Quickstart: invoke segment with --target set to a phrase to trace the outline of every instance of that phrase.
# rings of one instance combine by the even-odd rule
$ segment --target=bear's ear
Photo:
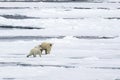
[[[53,44],[50,44],[51,47]]]

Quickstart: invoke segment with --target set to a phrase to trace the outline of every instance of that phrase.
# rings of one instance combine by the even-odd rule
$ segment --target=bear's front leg
[[[29,57],[33,54],[28,54],[27,57]]]
[[[50,49],[47,49],[47,54],[50,54]]]
[[[46,48],[45,50],[45,54],[48,54],[48,52]]]
[[[41,54],[43,52],[42,48],[41,50],[40,48]]]
[[[29,55],[25,56],[27,57],[31,56]]]

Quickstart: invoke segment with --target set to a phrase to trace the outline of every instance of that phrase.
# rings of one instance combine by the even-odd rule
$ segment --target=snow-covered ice
[[[120,80],[120,42],[120,15],[120,3],[76,3],[53,3],[41,2],[35,3],[13,2],[15,3],[9,2],[5,2],[7,3],[0,2],[0,80],[41,80],[39,79],[46,80]],[[26,55],[29,53],[30,49],[44,41],[53,43],[53,47],[50,55],[42,55],[42,57],[37,56],[36,58],[31,57],[27,59]]]

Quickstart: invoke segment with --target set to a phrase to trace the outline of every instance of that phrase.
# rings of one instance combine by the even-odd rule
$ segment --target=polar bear
[[[41,45],[37,46],[36,46],[32,49],[31,49],[30,53],[26,56],[28,57],[32,55],[34,56],[32,57],[36,57],[36,55],[39,55],[41,57],[42,52],[41,51],[42,48],[39,46]]]
[[[42,53],[43,51],[44,50],[45,50],[45,54],[50,54],[51,49],[53,44],[48,42],[42,42],[40,46],[42,48],[41,51]]]

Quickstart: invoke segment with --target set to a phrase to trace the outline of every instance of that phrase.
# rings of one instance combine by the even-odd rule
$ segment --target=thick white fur
[[[36,57],[36,55],[39,55],[41,57],[42,52],[41,51],[41,47],[39,46],[37,46],[32,49],[31,50],[29,54],[26,56],[28,57],[32,55],[34,56],[32,57]]]
[[[53,44],[48,42],[44,42],[42,43],[41,43],[40,47],[42,48],[41,51],[41,53],[44,49],[45,50],[45,54],[50,54],[51,49]]]

